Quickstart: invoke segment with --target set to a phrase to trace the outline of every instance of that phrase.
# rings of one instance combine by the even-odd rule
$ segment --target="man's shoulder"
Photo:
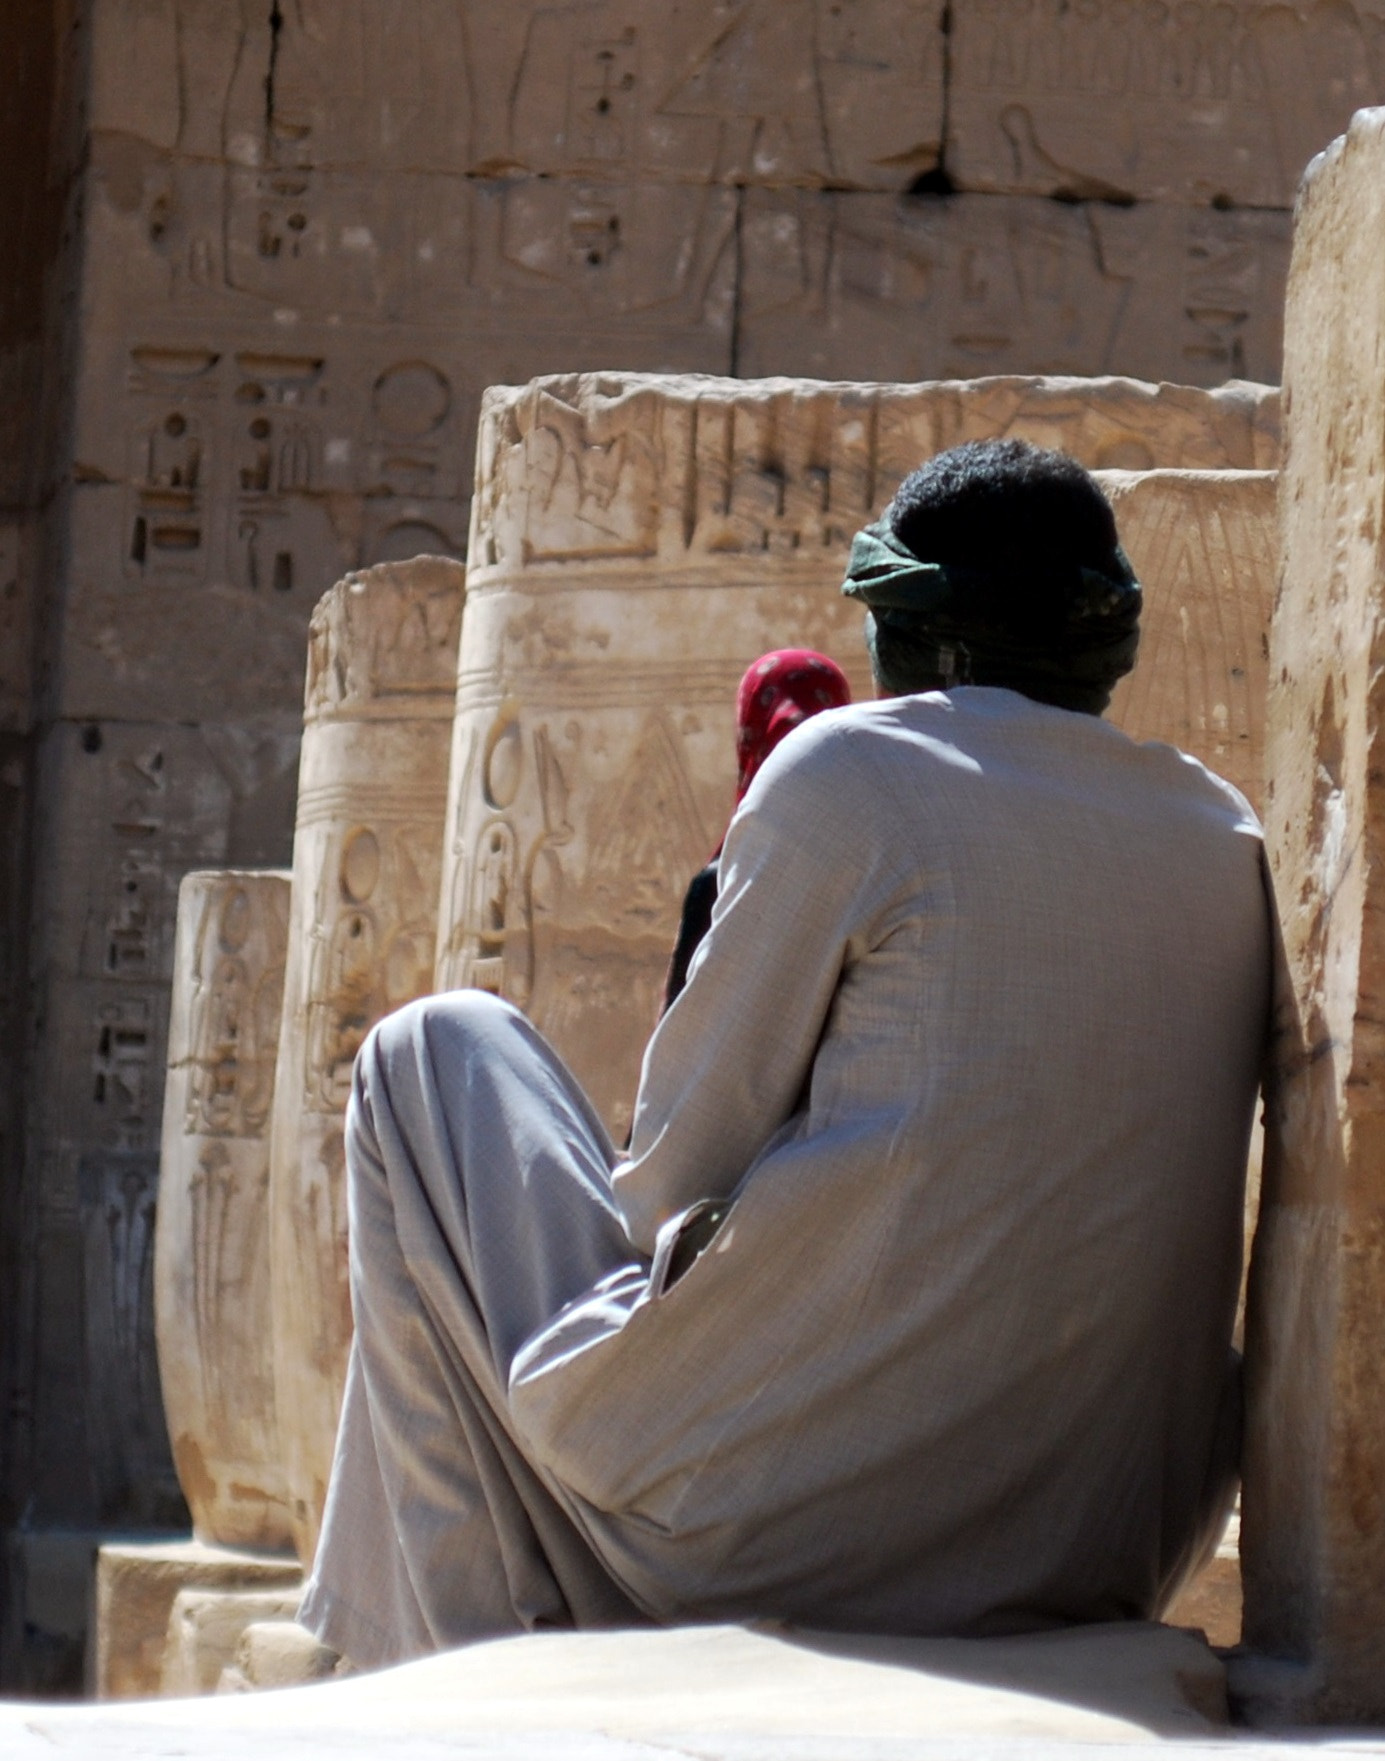
[[[800,725],[780,745],[767,763],[775,763],[783,772],[852,765],[856,761],[867,762],[870,751],[881,743],[923,733],[945,739],[957,719],[948,698],[939,692],[912,696],[867,700],[819,713]]]

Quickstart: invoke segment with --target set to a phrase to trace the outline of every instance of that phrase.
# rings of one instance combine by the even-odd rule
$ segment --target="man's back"
[[[1267,1001],[1269,952],[1257,825],[1237,796],[1169,748],[1138,747],[1093,717],[1045,708],[1007,690],[965,689],[835,712],[794,734],[766,768],[727,840],[714,930],[647,1057],[630,1167],[614,1183],[634,1239],[647,1247],[662,1218],[698,1197],[736,1192],[730,1223],[682,1281],[659,1300],[568,1315],[519,1354],[510,1391],[516,1422],[617,1575],[652,1612],[713,1617],[759,1612],[845,1627],[962,1633],[1148,1613],[1196,1540],[1211,1498],[1240,1255],[1241,1180]]]

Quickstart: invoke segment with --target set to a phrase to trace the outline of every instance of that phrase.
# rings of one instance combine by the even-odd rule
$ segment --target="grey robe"
[[[828,712],[792,734],[758,775],[726,838],[713,928],[646,1054],[629,1163],[621,1167],[572,1079],[522,1018],[495,1001],[454,993],[391,1018],[363,1052],[350,1128],[356,1345],[324,1535],[304,1618],[361,1662],[527,1625],[775,1616],[840,1629],[975,1634],[1150,1614],[1176,1589],[1226,1505],[1236,1416],[1227,1365],[1240,1262],[1243,1171],[1268,1005],[1269,931],[1258,823],[1241,796],[1184,755],[1002,690],[970,688]],[[660,1224],[708,1195],[735,1201],[711,1249],[662,1295],[648,1277]]]

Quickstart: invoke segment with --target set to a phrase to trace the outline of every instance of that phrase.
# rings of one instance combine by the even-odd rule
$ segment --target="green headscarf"
[[[1023,584],[994,570],[923,561],[881,520],[856,533],[842,593],[863,602],[870,614],[867,637],[874,655],[876,628],[893,628],[906,637],[922,671],[930,671],[947,686],[965,684],[1004,686],[1059,707],[1099,714],[1107,707],[1114,684],[1135,665],[1143,592],[1122,550],[1116,548],[1113,571],[1076,568],[1061,603],[1053,590],[1026,594]]]

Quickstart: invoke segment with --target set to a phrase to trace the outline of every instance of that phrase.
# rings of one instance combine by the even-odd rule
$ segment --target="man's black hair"
[[[902,483],[887,511],[892,531],[923,560],[961,563],[981,570],[1063,573],[1085,566],[1100,569],[1110,565],[1118,542],[1114,515],[1101,490],[1086,469],[1072,457],[1019,439],[969,442],[927,460]]]
[[[1062,615],[1083,567],[1105,571],[1113,569],[1119,540],[1112,508],[1088,471],[1070,456],[1017,439],[968,442],[927,460],[902,483],[884,516],[894,533],[921,561],[958,564],[990,577],[1014,600],[1016,632],[1039,627]],[[913,652],[915,644],[906,630],[882,627],[874,634],[873,657],[882,683],[893,692],[933,689],[942,682]]]

